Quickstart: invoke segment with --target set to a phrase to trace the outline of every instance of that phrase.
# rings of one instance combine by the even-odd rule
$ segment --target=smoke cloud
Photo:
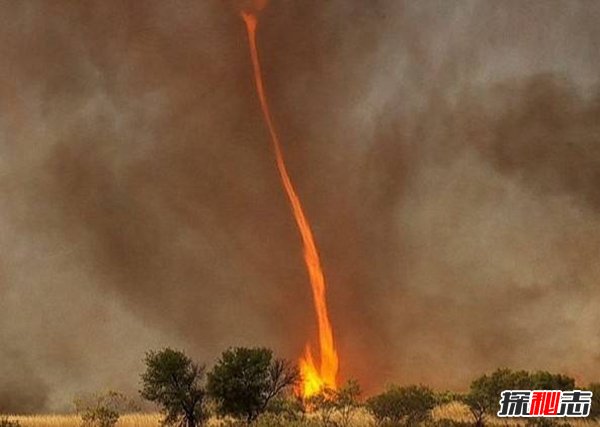
[[[377,391],[385,384],[423,382],[442,388],[465,389],[471,377],[500,366],[561,371],[585,384],[600,377],[600,338],[597,333],[600,271],[600,85],[600,4],[592,1],[420,1],[271,1],[260,15],[258,34],[267,89],[290,171],[315,232],[329,286],[329,304],[340,352],[342,376],[358,378],[368,391]],[[211,364],[225,347],[236,345],[267,345],[285,357],[297,358],[316,327],[299,237],[280,183],[254,89],[244,27],[230,1],[52,1],[30,0],[0,3],[0,351],[0,411],[30,412],[67,409],[74,394],[111,387],[135,393],[144,351],[166,345],[182,348],[199,360]]]

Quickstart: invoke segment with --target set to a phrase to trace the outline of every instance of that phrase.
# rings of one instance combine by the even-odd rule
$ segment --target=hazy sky
[[[329,305],[339,347],[342,378],[357,377],[368,391],[378,391],[385,383],[426,383],[438,388],[464,389],[475,375],[500,367],[553,370],[570,374],[583,384],[600,378],[600,288],[600,1],[570,0],[422,0],[273,0],[259,18],[258,39],[267,89],[290,171],[315,232],[329,286]],[[295,360],[316,331],[310,289],[302,258],[301,243],[281,185],[254,90],[244,25],[231,2],[220,0],[108,0],[66,1],[26,0],[0,3],[0,411],[64,410],[76,393],[112,388],[136,393],[144,351],[170,344],[209,364],[229,345],[265,345]]]

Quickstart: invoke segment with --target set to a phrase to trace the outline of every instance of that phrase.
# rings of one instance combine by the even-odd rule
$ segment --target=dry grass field
[[[31,416],[10,416],[9,420],[18,421],[22,427],[81,427],[81,418],[76,415],[33,415]],[[155,427],[159,425],[161,418],[159,414],[150,414],[141,413],[137,414],[129,414],[121,417],[117,425],[120,427]]]
[[[76,415],[35,415],[33,416],[12,416],[8,419],[20,422],[21,427],[81,427],[81,418]],[[155,427],[159,425],[161,418],[159,414],[150,414],[141,413],[124,415],[120,419],[117,425],[119,427]]]
[[[19,422],[22,427],[81,427],[81,418],[75,415],[34,415],[32,416],[10,416],[8,420],[14,420]],[[137,413],[122,416],[118,422],[117,427],[160,427],[161,415],[156,413]],[[433,420],[448,419],[470,423],[471,419],[467,408],[459,403],[451,403],[434,409],[433,414]],[[353,419],[352,427],[369,427],[374,426],[373,420],[366,411],[360,410]],[[525,425],[525,422],[518,423],[513,421],[499,420],[488,420],[488,425],[503,426],[512,426]],[[572,426],[589,427],[600,426],[600,421],[589,421],[579,420],[568,423]],[[209,427],[225,426],[229,424],[212,418],[208,423]],[[268,423],[262,422],[259,427],[268,427]],[[315,415],[309,415],[308,419],[315,419]],[[314,425],[318,423],[305,423],[308,425]],[[294,423],[294,427],[300,425],[299,423]]]

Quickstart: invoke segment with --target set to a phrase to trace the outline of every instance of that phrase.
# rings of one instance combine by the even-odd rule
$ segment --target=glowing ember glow
[[[332,328],[329,318],[326,300],[326,285],[317,249],[309,223],[305,215],[299,198],[295,190],[285,164],[281,147],[266,98],[256,43],[256,34],[257,20],[256,15],[245,10],[242,14],[247,30],[256,88],[263,114],[271,139],[281,180],[291,206],[303,242],[305,263],[307,268],[311,285],[318,326],[320,358],[320,364],[319,368],[315,365],[310,346],[306,345],[305,354],[300,360],[300,368],[302,376],[302,384],[300,392],[304,398],[318,394],[324,387],[337,388],[338,358],[335,346]]]

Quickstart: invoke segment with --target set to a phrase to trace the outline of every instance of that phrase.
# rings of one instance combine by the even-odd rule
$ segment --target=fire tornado
[[[277,166],[283,187],[291,205],[292,211],[302,239],[305,264],[307,268],[311,286],[318,326],[318,334],[320,363],[319,367],[315,364],[310,344],[306,344],[305,353],[300,360],[300,367],[302,378],[301,395],[306,398],[316,394],[326,387],[335,388],[337,383],[338,363],[338,356],[335,346],[332,328],[328,312],[326,297],[326,285],[317,248],[312,231],[290,177],[285,163],[280,143],[266,97],[256,41],[257,18],[256,13],[267,2],[257,1],[253,10],[249,9],[242,11],[242,17],[246,25],[256,88],[265,122],[269,132],[276,159]]]

